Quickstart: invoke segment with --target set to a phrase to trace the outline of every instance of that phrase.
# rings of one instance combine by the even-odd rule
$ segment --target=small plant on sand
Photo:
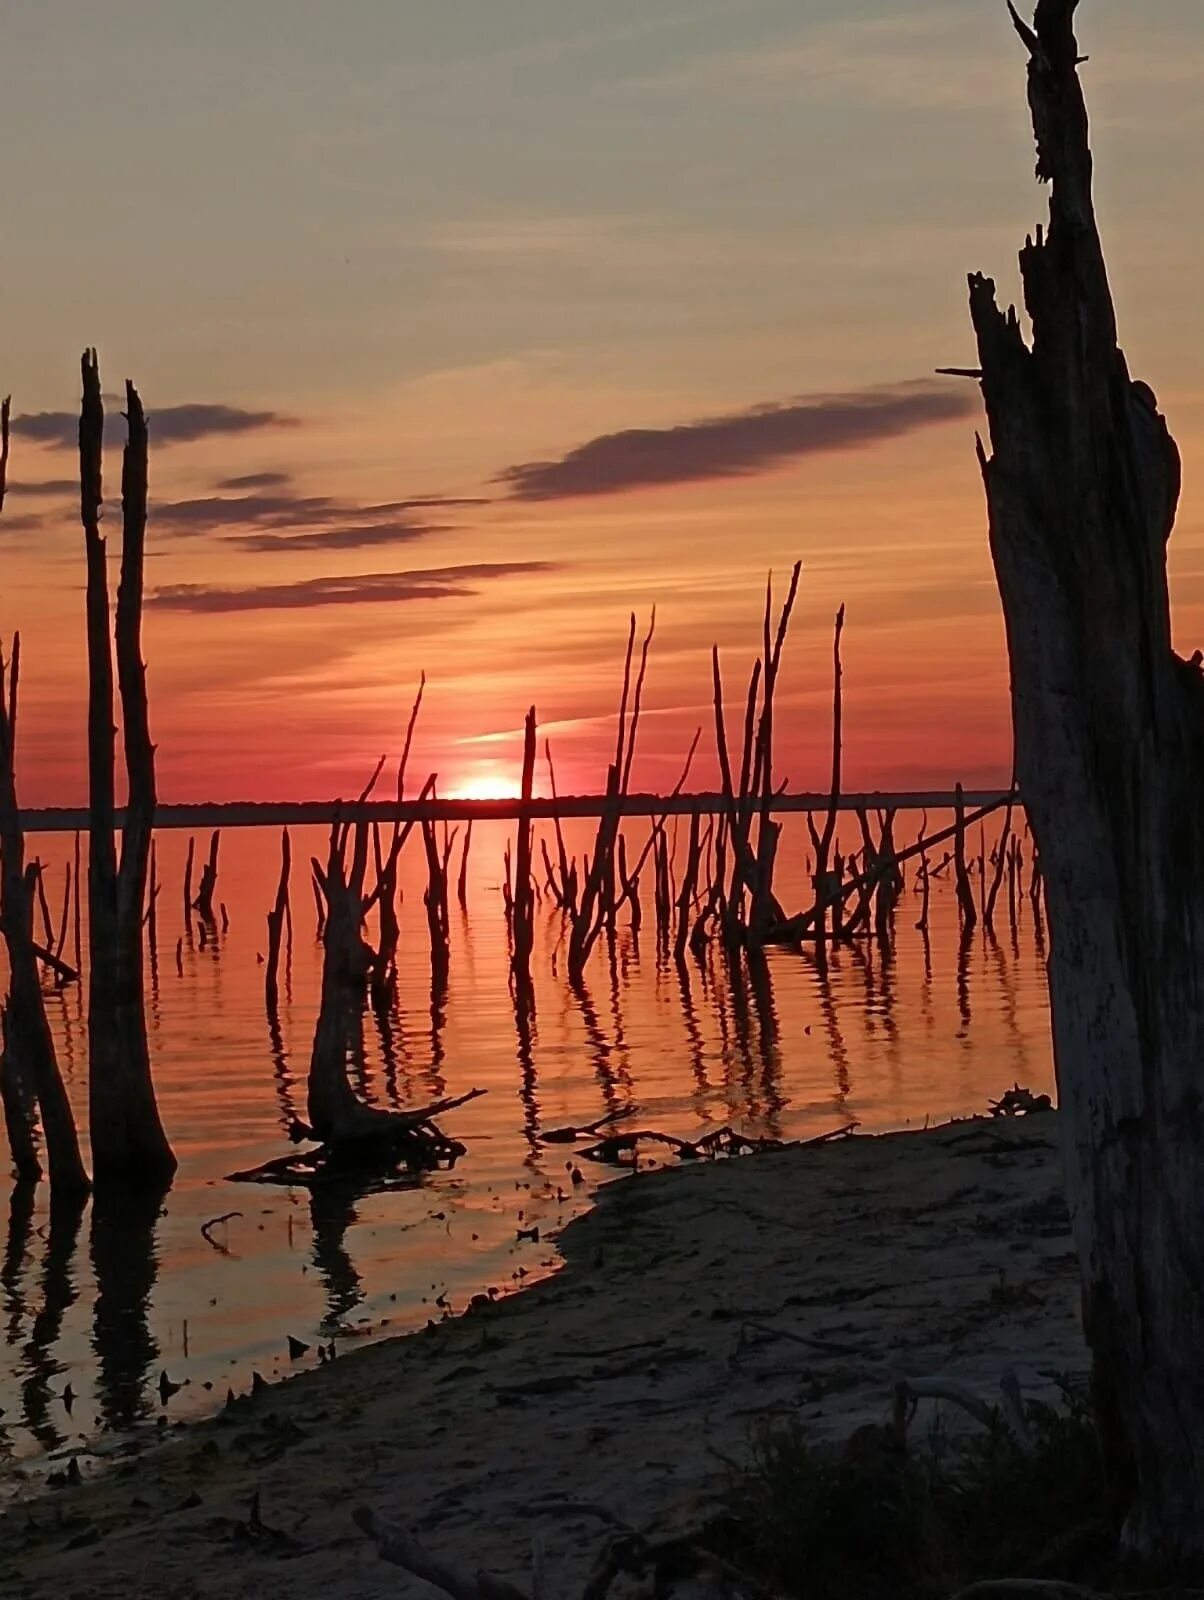
[[[869,1600],[890,1597],[948,1596],[977,1579],[1026,1576],[1095,1577],[1111,1562],[1118,1530],[1109,1516],[1101,1454],[1086,1398],[1066,1385],[1060,1405],[1029,1401],[1024,1408],[1026,1438],[1019,1437],[1001,1410],[993,1410],[985,1429],[953,1435],[939,1426],[916,1441],[894,1426],[863,1426],[840,1448],[810,1442],[800,1421],[793,1417],[764,1426],[751,1438],[746,1458],[730,1469],[725,1498],[733,1537],[731,1556],[778,1593],[819,1600]]]

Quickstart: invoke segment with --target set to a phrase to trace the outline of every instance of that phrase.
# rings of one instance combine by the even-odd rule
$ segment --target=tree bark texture
[[[1123,354],[1092,201],[1092,167],[1074,24],[1077,0],[1040,0],[1031,30],[1012,12],[1029,53],[1028,94],[1037,145],[1037,178],[1052,185],[1049,228],[1027,241],[1019,260],[1031,333],[1027,341],[1015,309],[999,310],[992,281],[972,275],[969,304],[978,343],[992,454],[978,444],[989,509],[990,541],[1007,627],[1020,789],[1043,864],[1051,941],[1049,967],[1053,1032],[1068,1186],[1082,1268],[1085,1325],[1093,1356],[1097,1410],[1132,1552],[1175,1566],[1204,1561],[1204,810],[1204,679],[1172,652],[1165,556],[1180,489],[1179,456],[1149,388],[1132,379]]]
[[[115,629],[128,795],[119,866],[115,836],[115,778],[114,681],[105,546],[101,533],[103,408],[95,351],[83,356],[83,400],[80,425],[81,507],[87,561],[88,723],[90,804],[89,887],[89,1072],[90,1130],[96,1182],[159,1186],[174,1172],[175,1160],[161,1122],[151,1075],[143,993],[143,912],[155,804],[154,749],[149,736],[145,671],[140,647],[148,464],[147,432],[141,402],[132,384],[126,390],[129,435],[123,462],[123,543]]]

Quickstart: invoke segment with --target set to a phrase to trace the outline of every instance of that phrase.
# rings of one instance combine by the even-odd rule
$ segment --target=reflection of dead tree
[[[89,882],[89,1045],[90,1132],[96,1181],[156,1185],[171,1176],[176,1164],[159,1116],[151,1074],[144,1003],[142,926],[150,845],[156,800],[153,746],[148,724],[145,668],[140,651],[148,461],[147,431],[141,401],[132,383],[126,385],[128,435],[122,473],[123,539],[114,633],[128,795],[119,866],[115,838],[113,663],[105,543],[101,535],[103,406],[95,351],[87,351],[82,361],[83,397],[80,426],[81,509],[87,558],[88,720],[90,811]]]
[[[156,1236],[161,1196],[153,1189],[112,1188],[99,1192],[92,1211],[90,1240],[91,1260],[96,1287],[93,1315],[92,1346],[98,1361],[97,1396],[106,1427],[124,1429],[145,1416],[149,1410],[148,1378],[160,1350],[150,1324],[150,1300],[158,1274]]]

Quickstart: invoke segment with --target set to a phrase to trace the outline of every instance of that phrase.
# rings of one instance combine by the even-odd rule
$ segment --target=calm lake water
[[[513,826],[496,822],[474,828],[465,912],[453,903],[451,974],[446,994],[432,996],[417,837],[406,848],[398,1005],[384,1024],[368,1013],[359,1088],[377,1104],[406,1107],[480,1087],[488,1094],[440,1120],[468,1149],[458,1166],[408,1191],[362,1196],[229,1183],[226,1175],[291,1149],[284,1130],[305,1108],[305,1076],[317,1007],[321,963],[306,861],[324,836],[294,832],[292,963],[282,976],[279,1037],[268,1029],[259,956],[279,868],[279,834],[252,828],[223,834],[217,898],[227,906],[230,928],[205,946],[185,938],[177,971],[186,836],[160,834],[157,962],[147,999],[160,1107],[181,1166],[163,1206],[141,1214],[51,1213],[44,1184],[29,1203],[0,1178],[0,1470],[10,1481],[37,1458],[90,1444],[104,1453],[131,1429],[193,1416],[250,1386],[254,1370],[270,1379],[315,1361],[320,1340],[339,1347],[415,1327],[487,1290],[506,1292],[556,1264],[546,1236],[614,1172],[579,1161],[584,1184],[571,1183],[572,1147],[540,1143],[541,1130],[584,1123],[628,1102],[639,1108],[636,1124],[690,1137],[723,1124],[788,1138],[817,1134],[856,1118],[866,1130],[893,1129],[980,1111],[1015,1080],[1037,1091],[1052,1089],[1043,945],[1026,897],[1015,930],[1001,904],[997,941],[977,933],[961,955],[953,884],[934,883],[929,941],[913,929],[920,903],[909,880],[890,952],[869,941],[834,954],[825,977],[811,959],[773,951],[763,985],[734,989],[722,960],[659,965],[649,904],[639,940],[623,928],[611,959],[600,941],[582,999],[565,982],[560,920],[545,901],[533,960],[537,1013],[528,1050],[515,1029],[501,888],[503,850]],[[86,1120],[86,1029],[80,985],[48,995],[51,1021],[82,1127]],[[805,826],[793,819],[784,831],[776,889],[788,909],[805,904]],[[30,838],[45,864],[57,916],[70,836]],[[895,837],[914,836],[919,820],[900,816]],[[572,825],[570,849],[586,845],[588,824]],[[235,1215],[202,1236],[201,1224],[228,1211]],[[312,1347],[290,1362],[289,1335]],[[162,1374],[180,1388],[162,1397]],[[538,1225],[540,1241],[515,1237]]]

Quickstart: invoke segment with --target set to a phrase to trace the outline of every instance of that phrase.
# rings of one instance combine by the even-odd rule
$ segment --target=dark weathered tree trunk
[[[145,670],[141,654],[141,621],[147,492],[147,432],[141,403],[132,383],[126,389],[129,436],[123,463],[123,543],[115,632],[128,794],[119,867],[115,839],[113,675],[105,544],[101,534],[103,406],[95,351],[83,356],[83,401],[80,425],[81,505],[87,560],[90,830],[89,865],[89,1063],[90,1131],[96,1181],[157,1186],[169,1179],[176,1165],[159,1116],[151,1075],[143,993],[143,915],[155,803],[154,750],[149,735]]]
[[[534,892],[532,876],[532,849],[533,825],[529,815],[523,815],[519,822],[516,848],[514,881],[512,973],[518,983],[530,986],[530,966],[534,936]],[[532,798],[536,743],[536,713],[533,705],[527,713],[524,728],[524,753],[521,784],[521,799],[528,804]]]
[[[37,866],[26,868],[16,783],[16,747],[20,651],[19,635],[14,641],[11,665],[7,675],[0,655],[0,926],[8,953],[9,991],[4,1009],[0,1063],[0,1088],[10,1148],[19,1177],[28,1181],[41,1176],[36,1146],[35,1110],[40,1115],[52,1188],[59,1193],[87,1194],[89,1186],[80,1151],[74,1116],[59,1069],[40,984],[37,950],[33,936],[34,893],[42,885]],[[0,402],[0,509],[4,499],[9,452],[10,402]],[[46,954],[53,960],[53,936],[48,934]]]
[[[281,855],[281,871],[274,905],[267,917],[268,943],[265,977],[265,1002],[270,1016],[278,1010],[278,971],[283,932],[289,912],[289,892],[291,869],[291,847],[288,828],[282,832]]]
[[[1181,484],[1178,455],[1149,388],[1131,379],[1122,351],[1092,203],[1092,168],[1073,19],[1077,0],[1039,0],[1033,31],[1012,14],[1029,51],[1028,81],[1041,180],[1052,183],[1049,230],[1028,241],[1019,258],[1032,335],[1027,344],[1015,311],[999,311],[992,282],[974,275],[969,284],[993,454],[979,450],[989,507],[991,544],[1007,625],[1020,788],[1040,851],[1051,937],[1050,989],[1068,1185],[1082,1265],[1085,1324],[1093,1355],[1097,1408],[1110,1463],[1127,1511],[1126,1540],[1133,1552],[1171,1564],[1204,1561],[1204,1138],[1204,684],[1197,666],[1172,653],[1165,554]]]

